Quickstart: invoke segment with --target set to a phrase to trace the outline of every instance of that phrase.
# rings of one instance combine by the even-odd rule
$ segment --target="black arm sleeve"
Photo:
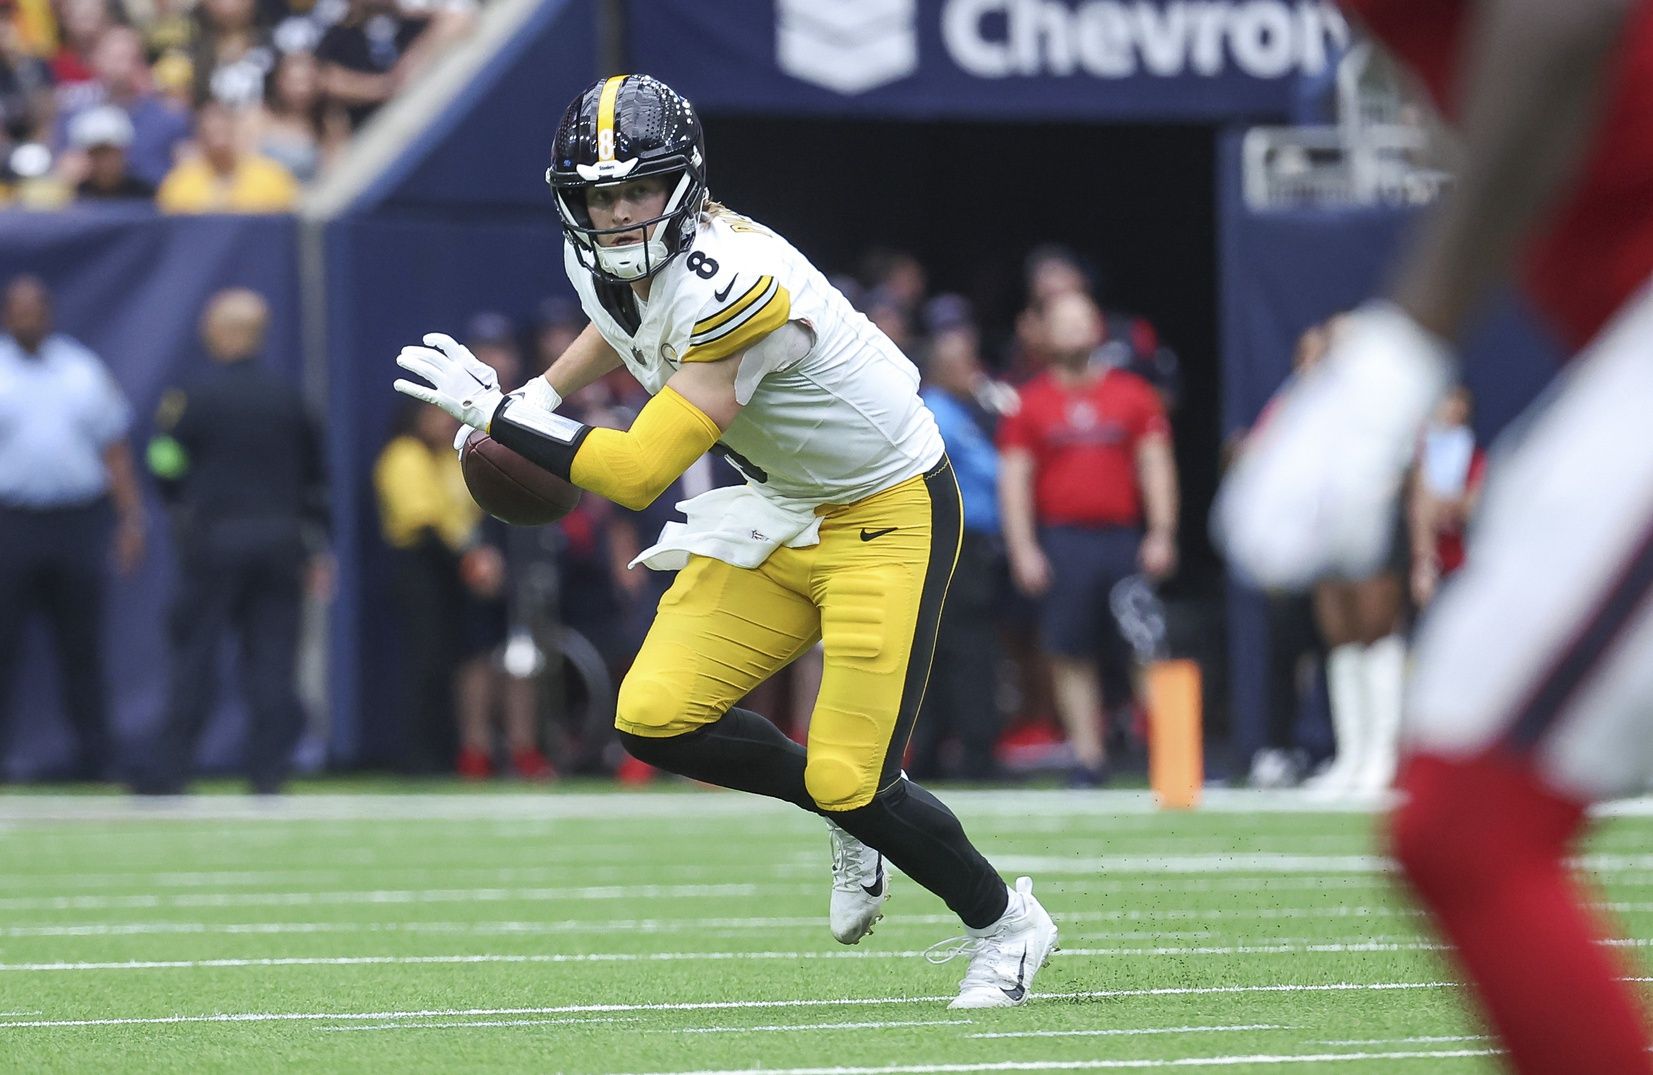
[[[570,480],[573,460],[584,440],[593,428],[558,415],[550,415],[554,425],[567,428],[566,440],[559,432],[549,432],[538,423],[531,425],[513,418],[510,412],[520,403],[508,396],[495,413],[489,430],[493,439],[539,466],[566,480]]]

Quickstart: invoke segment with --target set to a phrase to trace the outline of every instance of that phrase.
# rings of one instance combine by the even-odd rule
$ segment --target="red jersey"
[[[1086,386],[1067,388],[1049,372],[1041,374],[1020,389],[1020,409],[1001,424],[999,438],[1000,449],[1018,448],[1030,452],[1034,461],[1034,513],[1042,525],[1136,526],[1143,520],[1135,450],[1146,435],[1169,432],[1169,425],[1157,393],[1144,379],[1123,370],[1111,369]]]
[[[1653,0],[1640,0],[1624,28],[1598,130],[1579,176],[1524,250],[1524,276],[1528,292],[1575,349],[1590,340],[1623,303],[1653,275]],[[1472,6],[1471,0],[1343,0],[1343,5],[1400,59],[1418,73],[1445,116],[1454,117],[1458,105],[1451,92],[1462,65],[1463,36]]]

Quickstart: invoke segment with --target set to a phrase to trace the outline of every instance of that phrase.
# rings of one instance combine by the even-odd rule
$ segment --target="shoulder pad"
[[[731,234],[732,225],[708,227],[696,247],[683,257],[684,290],[695,297],[683,306],[684,314],[693,318],[683,362],[713,362],[744,350],[790,320],[791,296],[777,275],[780,260],[766,256],[769,244],[754,236]]]

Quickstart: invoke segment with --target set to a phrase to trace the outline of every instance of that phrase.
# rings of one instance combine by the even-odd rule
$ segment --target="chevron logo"
[[[781,70],[794,77],[844,95],[859,94],[911,75],[918,68],[917,1],[911,0],[777,0],[777,61]]]

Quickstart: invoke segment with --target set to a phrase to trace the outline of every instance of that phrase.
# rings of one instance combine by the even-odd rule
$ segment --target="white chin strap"
[[[655,227],[654,236],[643,242],[612,246],[594,245],[593,252],[596,263],[605,272],[615,277],[626,280],[639,279],[663,266],[672,254],[661,237],[669,224],[671,215],[679,206],[690,183],[689,173],[685,170],[664,208],[664,218]]]
[[[670,255],[665,244],[657,237],[646,241],[610,247],[596,246],[594,252],[596,262],[603,271],[617,278],[628,280],[641,278],[649,272],[662,266]],[[657,236],[661,229],[658,225],[655,232]]]

